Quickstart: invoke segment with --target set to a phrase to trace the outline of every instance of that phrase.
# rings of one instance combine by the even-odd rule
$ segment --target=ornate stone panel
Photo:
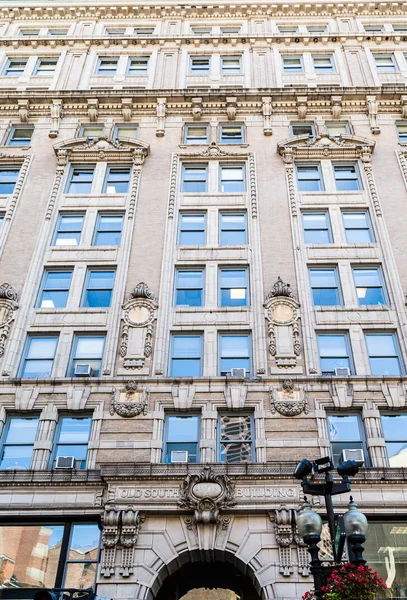
[[[12,286],[7,283],[0,284],[0,357],[4,355],[5,344],[9,334],[11,325],[14,319],[14,313],[19,307],[17,294]]]
[[[293,417],[303,413],[307,414],[309,412],[308,405],[303,386],[295,386],[294,382],[290,379],[285,379],[282,384],[281,389],[276,389],[272,388],[270,391],[270,407],[272,414],[278,413],[283,416]]]
[[[121,338],[120,345],[120,355],[122,359],[124,369],[133,370],[137,370],[137,374],[148,374],[150,369],[146,365],[146,361],[150,362],[153,348],[153,329],[157,314],[158,305],[152,293],[144,282],[140,282],[133,290],[128,301],[123,305]]]
[[[110,413],[112,416],[116,414],[124,418],[129,418],[141,415],[146,415],[148,410],[149,400],[149,390],[144,388],[140,389],[138,385],[133,381],[129,381],[125,386],[124,390],[120,392],[116,389],[112,392],[112,398],[110,408]]]
[[[301,345],[299,339],[299,303],[292,298],[292,292],[289,284],[284,283],[279,277],[267,297],[264,305],[269,337],[269,353],[274,357],[277,367],[286,369],[297,366],[297,358],[301,353]]]

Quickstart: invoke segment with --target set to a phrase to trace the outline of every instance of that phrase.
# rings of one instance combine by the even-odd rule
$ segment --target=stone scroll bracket
[[[292,550],[294,545],[297,545],[298,565],[299,573],[304,577],[310,576],[309,563],[309,555],[307,547],[302,538],[299,536],[296,524],[297,514],[297,509],[288,508],[286,505],[282,505],[269,515],[272,522],[274,522],[274,529],[276,540],[279,550],[279,572],[285,577],[290,577],[294,571],[294,567],[292,557]]]
[[[116,567],[119,567],[119,574],[126,578],[132,574],[134,569],[134,551],[140,529],[141,519],[139,512],[132,506],[125,507],[120,509],[113,505],[106,505],[103,517],[101,570],[102,577],[107,578],[114,576]],[[117,553],[121,553],[121,559],[117,560]]]
[[[206,466],[198,474],[187,475],[180,487],[180,499],[178,503],[179,507],[193,512],[193,517],[188,516],[184,519],[188,529],[196,529],[199,549],[207,551],[215,547],[215,541],[218,530],[227,528],[229,520],[220,515],[222,511],[235,505],[235,488],[228,476],[215,474],[210,466]]]
[[[300,304],[292,297],[292,292],[289,284],[284,283],[279,276],[264,303],[269,339],[269,351],[275,362],[276,367],[272,367],[273,373],[277,368],[277,373],[281,369],[292,369],[297,367],[297,360],[302,351],[300,340],[299,315]]]
[[[122,306],[122,325],[120,343],[120,350],[121,364],[118,370],[119,374],[124,374],[135,373],[138,375],[148,375],[150,371],[152,353],[153,349],[153,330],[157,315],[158,304],[147,284],[141,282],[132,290],[129,300]]]
[[[4,355],[5,345],[9,335],[12,323],[14,320],[14,313],[19,307],[17,293],[11,285],[7,283],[0,284],[0,358]]]

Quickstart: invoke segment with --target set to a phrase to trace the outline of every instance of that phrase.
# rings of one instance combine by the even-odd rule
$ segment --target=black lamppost
[[[367,562],[363,559],[363,544],[366,538],[368,523],[366,517],[358,508],[351,496],[348,511],[342,516],[335,517],[332,496],[350,491],[351,487],[349,477],[356,475],[359,468],[355,461],[346,461],[336,469],[341,478],[342,482],[334,482],[331,472],[334,468],[331,458],[327,457],[311,462],[306,459],[301,460],[295,469],[294,476],[301,481],[304,494],[324,496],[329,529],[333,550],[334,564],[341,563],[346,538],[352,555],[352,563],[356,565],[363,565]],[[324,566],[319,556],[318,544],[321,538],[322,526],[322,520],[319,514],[314,511],[305,496],[303,507],[297,518],[297,526],[299,534],[307,545],[311,556],[311,572],[314,579],[315,593],[317,598],[323,598],[322,588],[326,583],[327,578],[335,565]],[[325,479],[324,483],[312,483],[307,479],[310,474],[325,474]]]

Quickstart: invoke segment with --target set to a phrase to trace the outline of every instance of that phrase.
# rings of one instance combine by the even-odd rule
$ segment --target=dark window
[[[244,128],[242,124],[232,123],[234,124],[220,124],[220,142],[227,144],[239,144],[243,143],[244,139]]]
[[[12,129],[7,140],[7,146],[30,146],[31,140],[33,134],[34,128],[33,126],[16,126],[18,125],[12,127]]]
[[[292,135],[296,136],[307,135],[312,139],[315,135],[315,127],[313,123],[292,123],[291,126]]]
[[[210,57],[206,57],[190,56],[190,73],[195,75],[196,74],[205,74],[209,73],[210,69]]]

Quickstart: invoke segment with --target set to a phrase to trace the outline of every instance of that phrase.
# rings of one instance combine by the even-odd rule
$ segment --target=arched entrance
[[[176,570],[164,580],[155,598],[157,600],[180,600],[192,590],[200,590],[200,594],[196,593],[197,600],[202,596],[202,589],[221,590],[229,590],[238,596],[242,600],[261,600],[261,596],[258,592],[249,576],[232,563],[223,561],[203,562],[199,561],[186,563]],[[219,600],[224,600],[225,594],[219,594]],[[234,594],[229,594],[231,600],[234,598]],[[189,594],[187,600],[189,600],[192,594]]]

